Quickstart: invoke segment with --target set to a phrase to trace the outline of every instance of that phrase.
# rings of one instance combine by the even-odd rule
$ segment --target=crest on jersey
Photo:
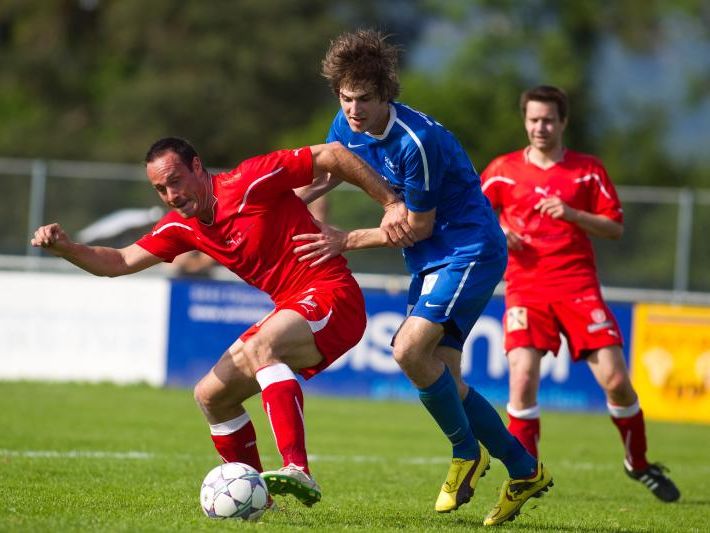
[[[384,159],[385,165],[388,170],[394,174],[397,174],[398,169],[396,165],[394,163],[389,157],[385,156]]]
[[[528,329],[528,325],[527,308],[523,307],[511,307],[506,312],[506,331],[510,332]]]

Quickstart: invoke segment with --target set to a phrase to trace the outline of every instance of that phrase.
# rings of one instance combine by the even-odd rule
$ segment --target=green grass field
[[[307,437],[314,473],[323,490],[323,501],[309,510],[294,500],[279,498],[279,511],[266,513],[260,523],[209,520],[200,511],[198,496],[202,476],[218,462],[205,425],[189,391],[135,386],[17,383],[0,383],[0,531],[274,531],[309,530],[416,531],[469,530],[483,527],[481,521],[494,502],[506,471],[496,461],[481,483],[473,500],[453,514],[437,515],[432,506],[447,469],[449,449],[421,405],[306,396]],[[543,455],[555,478],[555,487],[543,498],[529,501],[518,518],[497,530],[548,531],[708,531],[710,518],[710,426],[648,423],[650,458],[666,462],[683,494],[679,504],[661,504],[643,486],[626,478],[621,468],[622,450],[615,428],[604,415],[545,413],[543,421]],[[259,446],[266,468],[280,467],[271,432],[258,402],[248,404],[260,438]]]

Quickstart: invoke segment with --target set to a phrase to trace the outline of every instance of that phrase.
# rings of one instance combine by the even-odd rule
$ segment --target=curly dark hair
[[[391,101],[398,96],[400,91],[398,76],[398,57],[402,47],[385,42],[389,36],[371,29],[360,29],[354,32],[344,33],[331,42],[330,46],[322,62],[322,75],[327,79],[334,94],[339,97],[341,85],[353,88],[360,88],[371,83],[382,101]]]
[[[568,98],[565,92],[561,89],[557,87],[545,85],[542,85],[529,89],[522,93],[520,100],[520,110],[525,117],[527,103],[531,101],[543,102],[556,104],[560,121],[564,122],[567,118],[569,109]]]

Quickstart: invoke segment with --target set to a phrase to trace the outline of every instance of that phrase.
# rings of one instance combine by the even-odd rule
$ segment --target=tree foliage
[[[0,5],[0,152],[5,155],[131,161],[139,160],[150,142],[163,135],[181,135],[191,139],[213,165],[228,165],[239,159],[270,148],[281,129],[304,123],[328,92],[319,77],[319,58],[329,39],[345,27],[349,19],[366,23],[379,13],[372,2],[351,2],[258,0],[191,2],[175,0],[10,0]],[[350,8],[341,14],[336,8]]]
[[[402,100],[434,116],[457,135],[480,171],[494,156],[523,146],[525,138],[517,102],[521,90],[540,83],[560,84],[571,97],[571,114],[566,139],[569,146],[601,156],[617,184],[710,187],[710,163],[707,156],[688,160],[671,152],[665,136],[679,116],[710,107],[708,63],[696,58],[672,103],[659,105],[645,97],[655,89],[629,77],[634,89],[608,95],[603,90],[625,73],[605,69],[602,59],[610,48],[619,49],[639,63],[658,60],[670,44],[670,30],[693,33],[698,49],[708,50],[710,11],[706,0],[521,0],[308,0],[212,0],[208,2],[173,0],[3,0],[0,11],[0,156],[139,162],[149,143],[163,135],[180,135],[191,139],[211,166],[228,166],[254,153],[323,141],[337,104],[318,71],[329,40],[345,29],[374,25],[408,50],[402,56]],[[51,185],[57,212],[75,209],[77,221],[94,218],[109,208],[100,188],[93,192],[73,185],[71,202],[59,199],[64,187]],[[377,212],[365,207],[369,200],[354,193],[333,197],[335,222],[346,227],[375,223]],[[10,178],[0,181],[0,195],[26,200],[26,183]],[[415,52],[429,45],[447,49],[446,61],[414,62]],[[131,185],[123,199],[119,186],[114,199],[117,208],[139,200]],[[428,33],[438,25],[443,36],[440,44],[427,44]],[[23,236],[11,238],[13,250],[24,249]],[[15,220],[4,227],[18,227]]]

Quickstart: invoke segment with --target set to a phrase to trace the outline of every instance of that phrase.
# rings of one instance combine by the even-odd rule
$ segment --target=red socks
[[[637,400],[632,406],[624,407],[607,404],[614,425],[618,428],[625,450],[625,462],[634,470],[642,470],[649,466],[646,456],[647,446],[643,413]],[[538,444],[540,436],[539,406],[521,410],[514,409],[508,404],[507,409],[509,420],[508,429],[523,445],[533,456],[538,457]]]
[[[614,425],[618,428],[625,450],[625,462],[634,470],[643,470],[649,466],[646,456],[647,446],[643,413],[637,400],[635,403],[627,407],[615,406],[611,404],[607,404]]]
[[[256,378],[262,390],[262,401],[264,409],[269,419],[279,451],[282,456],[284,466],[291,464],[301,467],[309,474],[305,442],[305,431],[303,411],[304,400],[301,388],[294,374],[287,365],[281,363],[265,367],[256,372]]]
[[[538,458],[538,443],[540,439],[540,410],[539,405],[524,409],[513,409],[508,403],[507,410],[509,421],[508,429],[512,435],[516,437],[520,442],[533,457]]]
[[[254,428],[248,414],[244,414],[232,420],[217,424],[210,424],[211,438],[219,454],[225,462],[240,462],[248,464],[260,472],[263,470],[260,460],[259,454],[256,443],[256,436]]]

